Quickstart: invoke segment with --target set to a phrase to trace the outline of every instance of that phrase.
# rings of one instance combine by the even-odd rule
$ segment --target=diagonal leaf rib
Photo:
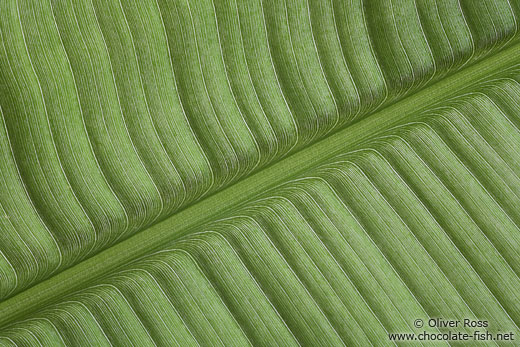
[[[407,120],[422,109],[452,95],[454,91],[459,91],[493,74],[512,67],[519,62],[520,52],[520,44],[516,44],[482,61],[448,77],[425,89],[379,111],[359,122],[347,127],[275,164],[260,171],[148,228],[134,236],[116,245],[5,301],[0,304],[0,327],[50,303],[121,266],[149,252],[190,232],[193,228],[230,209],[264,192],[268,189],[363,141],[373,138],[382,132]]]

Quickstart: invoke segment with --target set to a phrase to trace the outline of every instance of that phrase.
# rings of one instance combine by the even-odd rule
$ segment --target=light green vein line
[[[341,130],[318,142],[286,158],[187,208],[94,256],[0,303],[0,328],[24,316],[60,299],[65,295],[83,288],[96,279],[156,249],[185,235],[198,226],[252,198],[281,183],[290,179],[306,170],[319,164],[334,156],[347,151],[360,143],[375,137],[390,128],[410,120],[423,109],[472,85],[487,77],[520,63],[520,42],[476,64],[466,68],[406,98],[375,113],[361,121]]]

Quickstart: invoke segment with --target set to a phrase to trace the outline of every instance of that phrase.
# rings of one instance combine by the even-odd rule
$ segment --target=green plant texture
[[[478,341],[483,345],[520,344],[520,0],[0,0],[0,346],[248,346],[379,346],[407,344],[389,337],[395,333],[474,333],[476,328],[429,326],[429,319],[488,321],[490,334],[511,332],[517,341]],[[414,341],[412,345],[454,345],[461,341]],[[426,324],[420,329],[414,324],[417,319]]]

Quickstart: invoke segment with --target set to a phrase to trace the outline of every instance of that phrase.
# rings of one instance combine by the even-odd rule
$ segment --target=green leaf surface
[[[388,338],[392,333],[475,333],[473,327],[427,327],[429,318],[487,320],[486,332],[520,334],[520,44],[518,40],[520,5],[516,0],[474,1],[201,0],[67,0],[4,0],[0,6],[0,345],[311,345],[391,345],[404,343]],[[423,330],[413,325],[418,318],[427,323]],[[483,344],[503,344],[508,342],[493,340]]]

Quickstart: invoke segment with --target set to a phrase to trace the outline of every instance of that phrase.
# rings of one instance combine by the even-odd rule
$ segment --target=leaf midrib
[[[395,103],[385,107],[360,121],[340,130],[317,142],[253,174],[149,227],[101,252],[51,277],[0,303],[0,328],[38,309],[57,301],[65,295],[85,287],[93,281],[124,265],[188,234],[195,228],[221,214],[263,193],[267,190],[298,175],[303,172],[363,142],[376,137],[385,131],[404,122],[435,102],[455,94],[466,88],[495,73],[520,63],[520,42],[515,44],[451,75]]]

